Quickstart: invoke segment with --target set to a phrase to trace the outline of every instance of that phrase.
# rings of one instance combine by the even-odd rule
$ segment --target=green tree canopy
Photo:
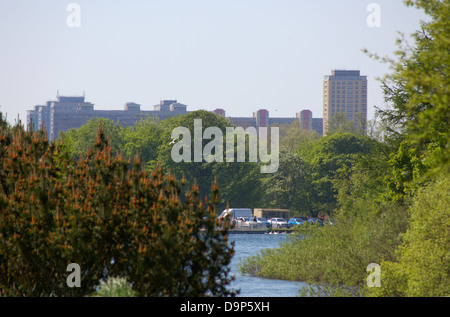
[[[138,121],[135,126],[130,126],[122,128],[122,153],[128,157],[134,157],[137,153],[142,161],[148,164],[150,168],[155,167],[158,156],[158,150],[162,143],[162,135],[164,130],[158,119],[153,117],[145,117]]]
[[[264,186],[265,190],[264,205],[265,208],[274,208],[289,209],[294,212],[316,216],[317,212],[315,203],[316,201],[315,191],[312,185],[312,181],[311,170],[308,164],[301,158],[297,155],[289,152],[280,152],[280,165],[278,171],[264,178]]]
[[[353,166],[361,156],[370,154],[373,150],[375,145],[375,141],[363,135],[351,133],[336,133],[322,138],[315,142],[312,146],[302,147],[297,151],[298,155],[306,161],[309,165],[315,200],[314,207],[317,213],[321,212],[329,214],[338,207],[337,197],[338,189],[336,185],[339,178],[345,177],[347,178]]]
[[[110,144],[114,153],[123,153],[122,148],[123,144],[122,131],[122,127],[120,124],[108,119],[100,118],[92,118],[85,124],[78,128],[73,128],[61,134],[61,138],[72,154],[76,157],[80,157],[80,155],[87,153],[89,149],[93,148],[96,140],[99,128],[101,128],[107,136],[109,138]]]
[[[256,207],[261,197],[260,186],[260,168],[258,164],[249,162],[248,149],[249,143],[246,141],[245,158],[245,162],[237,162],[237,158],[238,152],[236,148],[237,140],[232,149],[227,149],[226,142],[226,128],[235,126],[227,119],[214,113],[206,111],[196,111],[183,116],[175,117],[161,122],[164,131],[161,136],[162,143],[159,149],[158,160],[161,163],[164,170],[170,171],[179,177],[184,177],[191,186],[194,182],[198,185],[201,196],[209,192],[211,183],[217,178],[220,188],[220,197],[219,206],[222,208],[227,206],[228,202],[231,206],[246,207]],[[213,127],[220,129],[223,139],[219,141],[223,151],[222,162],[206,162],[202,153],[196,152],[201,155],[201,162],[195,162],[196,150],[194,146],[194,120],[202,119],[202,136],[206,129]],[[191,137],[190,144],[191,151],[190,162],[175,162],[171,156],[174,144],[171,143],[172,139],[172,131],[178,127],[184,127],[188,129]],[[209,138],[203,138],[200,151],[204,151],[206,145],[219,136],[214,135]],[[235,162],[228,162],[226,156],[226,150],[234,151]]]
[[[384,261],[381,266],[381,287],[370,290],[372,295],[381,296],[417,296],[424,297],[448,296],[450,292],[450,181],[449,175],[443,175],[424,188],[420,189],[414,200],[410,211],[411,215],[410,226],[403,238],[403,242],[397,251],[396,261]]]
[[[415,46],[405,46],[406,40],[402,37],[398,41],[400,47],[396,54],[396,61],[387,58],[383,59],[391,64],[393,71],[383,79],[383,85],[387,102],[391,103],[391,109],[379,110],[382,117],[388,124],[395,137],[400,135],[416,148],[424,158],[433,161],[432,166],[448,169],[450,157],[450,132],[449,128],[450,116],[450,78],[449,74],[450,54],[450,5],[449,1],[439,1],[407,0],[407,5],[423,9],[430,19],[430,21],[422,23],[420,30],[413,34]]]

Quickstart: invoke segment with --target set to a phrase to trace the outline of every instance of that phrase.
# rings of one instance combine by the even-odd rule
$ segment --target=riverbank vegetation
[[[305,149],[299,144],[295,152],[302,158],[306,158],[315,168],[311,175],[319,175],[312,182],[318,182],[326,192],[334,192],[328,205],[334,213],[335,226],[301,228],[279,249],[266,251],[241,263],[241,271],[263,277],[305,281],[310,283],[310,287],[302,290],[301,295],[329,296],[450,296],[450,290],[450,135],[449,131],[450,113],[450,82],[449,78],[450,48],[450,3],[446,1],[405,1],[409,5],[423,9],[431,19],[414,35],[415,47],[400,47],[396,61],[371,55],[376,59],[391,63],[393,71],[383,79],[382,84],[389,109],[377,109],[382,134],[376,134],[362,146],[354,135],[352,142],[343,142],[343,134],[329,134],[312,147]],[[369,274],[366,270],[370,263],[380,264],[378,285],[368,282]],[[343,153],[356,146],[355,153]],[[340,140],[337,147],[333,146],[335,140]]]

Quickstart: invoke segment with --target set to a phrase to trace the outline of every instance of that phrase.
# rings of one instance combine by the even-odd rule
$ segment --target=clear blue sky
[[[77,1],[45,0],[0,0],[0,111],[7,113],[9,122],[14,122],[18,115],[26,123],[26,111],[37,105],[56,98],[57,90],[62,95],[80,95],[85,92],[87,100],[95,104],[95,109],[122,109],[125,103],[131,101],[141,104],[143,109],[151,110],[162,99],[177,99],[188,106],[188,110],[224,108],[227,116],[251,116],[255,110],[266,108],[272,117],[292,117],[300,110],[311,109],[314,117],[322,117],[322,78],[334,69],[360,69],[362,74],[368,76],[369,86],[368,95],[369,119],[373,116],[373,105],[384,106],[380,83],[376,79],[389,71],[388,66],[374,61],[361,51],[364,47],[375,53],[392,56],[399,31],[409,35],[418,28],[420,19],[425,18],[421,11],[406,7],[401,0],[364,1],[360,0],[162,0],[155,1],[133,0],[81,0]],[[81,28],[70,28],[65,21],[70,14],[66,9],[71,1],[79,4],[81,11]],[[367,5],[374,2],[381,7],[381,27],[367,27]]]

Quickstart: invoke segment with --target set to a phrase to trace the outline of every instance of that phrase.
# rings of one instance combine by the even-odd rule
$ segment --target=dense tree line
[[[250,162],[249,151],[250,142],[247,136],[246,143],[245,162],[228,162],[224,151],[223,162],[194,162],[194,150],[191,154],[192,158],[191,162],[175,162],[171,157],[171,150],[174,145],[171,134],[176,127],[186,127],[194,135],[194,120],[202,119],[202,134],[208,127],[219,127],[225,136],[227,127],[235,127],[228,119],[207,111],[196,111],[189,114],[160,121],[151,117],[140,120],[136,126],[122,126],[118,123],[103,119],[93,119],[80,128],[70,130],[62,135],[62,139],[74,157],[78,157],[92,146],[95,139],[95,132],[101,125],[109,137],[113,150],[128,157],[138,155],[150,171],[160,163],[165,173],[169,171],[180,178],[184,177],[189,185],[197,184],[202,195],[208,193],[211,184],[216,178],[220,187],[219,209],[228,206],[253,208],[266,207],[290,209],[295,214],[302,214],[313,216],[320,214],[332,214],[337,205],[337,188],[335,182],[344,167],[349,168],[356,162],[356,158],[363,155],[369,155],[376,150],[376,141],[354,130],[340,118],[335,119],[336,133],[323,139],[314,131],[301,130],[298,122],[281,127],[279,166],[275,173],[261,173],[259,162]],[[209,143],[210,139],[203,139],[201,150]],[[236,138],[233,151],[236,158],[238,142]],[[223,148],[227,146],[223,137]]]

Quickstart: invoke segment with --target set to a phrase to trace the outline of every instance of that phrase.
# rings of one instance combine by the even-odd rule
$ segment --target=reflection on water
[[[297,296],[303,284],[301,282],[297,282],[278,280],[264,279],[240,274],[239,267],[240,259],[258,254],[260,250],[279,247],[280,243],[287,240],[286,234],[229,234],[229,240],[235,242],[235,254],[231,262],[231,275],[235,275],[236,280],[231,283],[230,289],[240,289],[239,297],[293,297]]]

